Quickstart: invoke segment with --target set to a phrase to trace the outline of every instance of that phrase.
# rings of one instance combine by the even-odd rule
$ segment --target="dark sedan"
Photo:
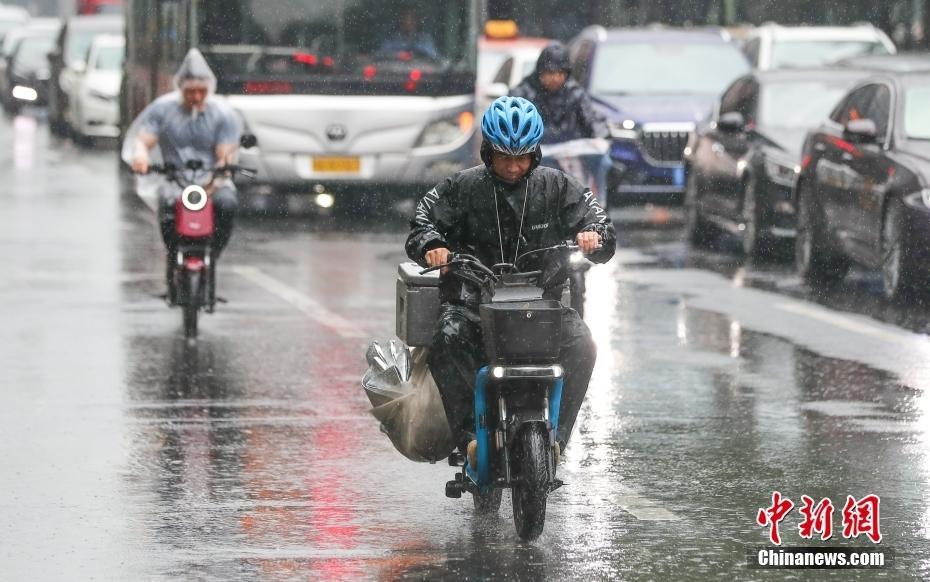
[[[771,252],[780,240],[795,235],[795,205],[792,192],[800,167],[802,146],[806,133],[824,120],[846,92],[866,74],[848,70],[816,70],[756,71],[738,79],[724,92],[712,121],[700,128],[685,151],[687,166],[686,209],[688,239],[695,245],[707,244],[722,229],[741,238],[744,253],[748,256],[760,256]]]
[[[7,85],[10,89],[10,94],[5,96],[4,103],[10,113],[16,113],[24,105],[47,105],[48,87],[50,74],[47,59],[47,55],[54,45],[54,40],[51,35],[43,34],[32,34],[22,38],[10,58],[7,72]]]
[[[926,289],[930,279],[930,117],[930,72],[879,74],[869,78],[843,98],[828,120],[809,136],[803,148],[802,170],[796,187],[799,206],[796,264],[802,277],[811,284],[832,284],[842,279],[853,262],[882,271],[884,293],[889,298],[897,298]]]

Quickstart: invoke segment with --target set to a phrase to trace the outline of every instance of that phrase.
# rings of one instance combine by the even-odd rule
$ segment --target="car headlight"
[[[636,140],[639,136],[639,131],[634,120],[627,119],[619,123],[613,122],[607,122],[611,137],[617,139]]]
[[[801,169],[799,164],[775,160],[770,158],[766,158],[765,163],[765,171],[770,180],[777,184],[789,187],[794,187]]]
[[[470,111],[464,111],[453,116],[435,121],[429,124],[424,130],[417,142],[416,147],[435,147],[448,145],[457,141],[470,133],[474,125],[474,114]]]
[[[930,208],[930,188],[925,188],[920,191],[920,196],[922,201],[926,207]]]

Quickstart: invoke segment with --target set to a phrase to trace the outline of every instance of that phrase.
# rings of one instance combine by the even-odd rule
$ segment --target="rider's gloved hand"
[[[590,254],[601,248],[601,239],[598,233],[591,231],[587,231],[581,232],[576,236],[576,243],[584,254]]]

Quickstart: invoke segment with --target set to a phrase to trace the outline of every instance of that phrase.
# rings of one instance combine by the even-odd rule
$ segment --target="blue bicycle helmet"
[[[542,138],[544,131],[544,126],[542,118],[537,109],[530,101],[520,97],[503,96],[495,100],[484,114],[482,120],[482,133],[485,140],[495,150],[508,155],[522,155],[535,152]]]

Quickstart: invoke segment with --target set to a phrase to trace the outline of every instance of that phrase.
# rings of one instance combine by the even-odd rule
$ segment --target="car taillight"
[[[289,94],[293,92],[293,87],[289,82],[277,81],[254,81],[244,83],[243,89],[246,94]]]
[[[298,63],[305,64],[310,66],[314,66],[318,65],[319,61],[318,57],[316,55],[308,53],[297,52],[293,56],[293,60]]]

